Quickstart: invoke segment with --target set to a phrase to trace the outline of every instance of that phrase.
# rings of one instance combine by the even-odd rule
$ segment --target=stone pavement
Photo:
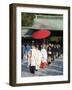
[[[22,70],[21,75],[22,77],[26,77],[39,76],[50,76],[59,75],[63,75],[63,59],[64,58],[60,57],[58,58],[53,61],[52,62],[52,63],[48,65],[48,67],[44,69],[40,69],[39,71],[35,71],[35,74],[31,74],[28,67],[27,66],[27,61],[25,61],[22,63],[21,70]]]

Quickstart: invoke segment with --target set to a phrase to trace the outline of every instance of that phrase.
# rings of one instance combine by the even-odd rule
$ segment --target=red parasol
[[[37,31],[32,34],[32,38],[37,39],[43,39],[50,36],[51,34],[51,32],[47,30],[41,30]]]

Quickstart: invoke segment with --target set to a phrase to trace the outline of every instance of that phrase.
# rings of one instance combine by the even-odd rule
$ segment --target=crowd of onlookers
[[[53,61],[54,61],[55,58],[57,58],[63,54],[63,46],[59,44],[55,44],[51,43],[47,44],[43,43],[44,44],[39,45],[41,44],[37,45],[39,44],[23,44],[22,47],[22,61],[27,60],[28,64],[28,67],[31,73],[35,73],[35,71],[39,70],[41,68],[45,68]]]

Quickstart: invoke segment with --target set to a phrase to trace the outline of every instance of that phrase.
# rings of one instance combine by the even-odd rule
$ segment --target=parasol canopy
[[[47,30],[41,30],[37,31],[32,34],[32,38],[37,39],[43,39],[50,36],[51,34],[51,32]]]

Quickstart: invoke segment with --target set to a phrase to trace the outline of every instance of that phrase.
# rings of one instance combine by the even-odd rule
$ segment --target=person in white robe
[[[39,47],[40,46],[36,45],[36,56],[35,54],[36,58],[36,61],[35,59],[36,63],[36,70],[37,72],[40,68],[41,60],[42,55],[41,54],[41,50],[40,52]]]
[[[43,68],[47,66],[47,50],[45,49],[45,45],[43,45],[41,51],[42,56],[41,63],[42,63],[41,67]]]
[[[30,72],[34,74],[35,73],[36,65],[36,52],[37,54],[35,45],[32,45],[32,49],[31,49],[29,54],[28,55],[28,63],[30,71]]]

